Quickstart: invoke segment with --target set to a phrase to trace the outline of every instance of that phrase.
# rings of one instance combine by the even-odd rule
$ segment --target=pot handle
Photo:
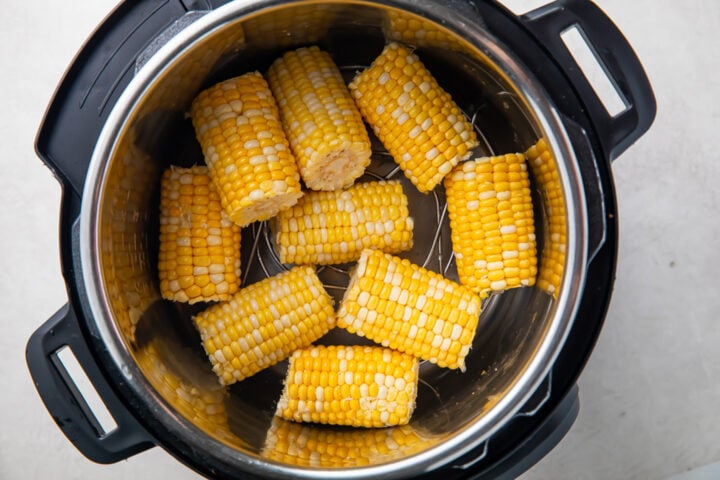
[[[70,186],[77,195],[81,195],[89,162],[98,137],[108,115],[127,85],[135,74],[136,61],[139,55],[152,45],[159,32],[163,32],[175,22],[189,13],[212,9],[228,0],[144,0],[121,2],[88,39],[73,61],[56,90],[43,119],[35,141],[36,152],[63,185]]]
[[[594,125],[603,148],[611,160],[616,158],[648,130],[655,117],[657,107],[651,85],[640,61],[626,39],[617,27],[599,7],[589,0],[558,0],[519,17],[527,28],[551,54],[561,66],[585,104],[586,110]],[[624,104],[624,109],[615,115],[611,114],[600,99],[565,43],[562,36],[574,27],[577,29]]]
[[[33,334],[27,343],[26,360],[36,388],[43,402],[57,424],[66,436],[84,456],[96,462],[104,464],[117,462],[154,446],[154,441],[147,432],[127,410],[105,379],[87,347],[72,307],[67,303]],[[117,426],[106,432],[100,422],[91,409],[59,357],[65,348],[69,348],[107,408]]]

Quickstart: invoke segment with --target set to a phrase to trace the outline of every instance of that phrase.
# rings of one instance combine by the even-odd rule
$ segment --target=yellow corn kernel
[[[207,167],[197,166],[186,168],[172,166],[165,171],[161,181],[159,251],[158,266],[161,295],[165,299],[193,304],[202,301],[217,301],[226,300],[239,289],[240,282],[240,244],[241,230],[224,213],[220,204],[219,196],[211,182]],[[230,255],[207,255],[211,251],[224,244],[231,245]],[[212,211],[222,218],[214,225],[210,226],[209,216]]]
[[[220,83],[200,93],[192,104],[191,111],[192,121],[213,181],[220,195],[221,203],[231,219],[240,226],[245,226],[254,221],[271,219],[279,211],[295,204],[302,194],[296,163],[281,125],[277,107],[265,79],[256,71]]]
[[[457,166],[444,181],[448,206],[452,242],[460,282],[485,297],[490,291],[502,291],[510,288],[535,285],[537,270],[537,259],[533,212],[529,178],[524,156],[520,153],[481,158],[463,163]]]
[[[329,331],[335,324],[333,302],[312,267],[296,267],[290,270],[257,282],[238,291],[229,301],[217,304],[195,316],[194,321],[200,333],[205,350],[221,383],[227,385],[244,379],[287,358],[294,350],[306,347]]]
[[[419,363],[415,357],[386,348],[365,346],[313,346],[293,353],[290,359],[283,392],[277,406],[276,415],[288,420],[360,427],[381,427],[407,424],[414,409],[417,390]],[[337,378],[337,386],[330,386],[329,377]]]
[[[413,264],[408,260],[373,250],[365,250],[358,261],[337,314],[337,326],[393,349],[411,354],[442,367],[464,370],[464,361],[471,347],[479,318],[481,304],[480,297],[468,288],[446,279],[441,275]],[[405,279],[411,279],[407,287],[402,287]],[[379,291],[374,287],[383,285]]]
[[[320,468],[342,468],[375,465],[408,456],[430,446],[431,440],[425,438],[410,425],[369,430],[318,428],[316,426],[288,421],[275,416],[267,433],[261,455],[265,458],[293,465]]]
[[[542,198],[546,220],[546,226],[547,230],[541,256],[541,265],[538,272],[537,286],[543,290],[556,297],[558,293],[564,270],[566,251],[567,231],[566,226],[567,216],[562,187],[555,159],[549,149],[545,139],[541,139],[526,152],[528,162],[538,186],[543,193]]]
[[[354,180],[361,176],[370,162],[371,150],[370,141],[361,116],[357,109],[340,73],[329,54],[315,46],[302,48],[286,53],[272,64],[267,73],[268,83],[277,101],[282,122],[305,184],[312,190],[333,190],[350,186]]]
[[[282,212],[271,221],[275,243],[281,262],[295,264],[338,264],[357,260],[364,248],[372,248],[391,253],[398,253],[412,248],[413,219],[409,215],[407,198],[399,181],[377,181],[356,184],[346,190],[325,192],[308,192],[296,205]]]
[[[390,43],[374,61],[370,67],[357,75],[349,85],[351,93],[362,115],[405,174],[421,192],[431,192],[457,163],[469,157],[478,142],[473,128],[448,93],[444,91],[416,55],[406,48],[396,43]]]

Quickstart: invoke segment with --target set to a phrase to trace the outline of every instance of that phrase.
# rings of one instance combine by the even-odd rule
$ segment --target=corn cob
[[[447,198],[453,248],[460,282],[484,296],[491,291],[501,291],[509,288],[534,285],[537,271],[537,259],[530,182],[523,154],[509,154],[504,156],[487,157],[465,162],[457,166],[444,182]]]
[[[268,459],[299,466],[327,468],[351,467],[375,465],[408,456],[430,446],[432,440],[424,438],[411,425],[369,430],[318,428],[315,426],[292,422],[275,417],[267,433],[261,456]]]
[[[268,83],[277,101],[283,125],[298,163],[301,175],[306,185],[312,190],[333,190],[350,186],[354,180],[361,176],[370,162],[371,150],[370,141],[361,116],[357,109],[340,73],[329,54],[314,46],[300,49],[286,53],[272,64],[267,73]]]
[[[544,193],[542,199],[547,222],[547,231],[542,253],[542,264],[538,273],[537,286],[556,297],[563,277],[566,253],[567,232],[566,228],[567,214],[556,162],[546,143],[545,139],[541,139],[527,151],[528,162],[539,187]]]
[[[193,318],[200,333],[205,350],[221,383],[227,385],[244,379],[287,358],[294,350],[306,347],[329,331],[335,324],[333,303],[312,267],[295,267],[289,271],[267,278],[242,289],[228,301],[213,306]]]
[[[344,191],[308,192],[296,205],[282,212],[272,220],[275,242],[281,262],[296,264],[338,264],[357,260],[364,248],[374,248],[390,253],[396,253],[412,248],[413,219],[409,217],[408,202],[399,181],[379,181],[357,184]]]
[[[479,318],[481,302],[479,296],[465,287],[446,279],[441,275],[413,264],[407,260],[374,250],[365,250],[359,260],[337,314],[337,325],[353,333],[366,337],[387,347],[414,355],[442,367],[464,370],[464,360],[470,350]]]
[[[472,126],[466,119],[449,94],[445,92],[415,54],[396,43],[390,43],[366,70],[358,74],[348,86],[364,118],[406,175],[421,192],[431,192],[458,162],[471,156],[471,149],[479,144]]]
[[[276,104],[265,80],[258,72],[253,72],[220,83],[200,93],[192,103],[191,114],[196,135],[201,145],[211,177],[220,195],[222,205],[232,220],[240,226],[245,226],[254,221],[269,219],[279,211],[295,204],[302,194],[297,166],[282,128]]]
[[[161,180],[159,257],[158,268],[162,298],[191,304],[196,302],[226,300],[238,290],[240,282],[240,227],[232,223],[222,209],[218,195],[209,177],[207,167],[197,166],[187,169],[173,166],[166,170]]]
[[[283,392],[277,406],[276,415],[288,420],[360,427],[381,427],[407,424],[414,408],[417,389],[419,362],[412,356],[381,347],[357,346],[316,346],[295,352],[291,355]]]

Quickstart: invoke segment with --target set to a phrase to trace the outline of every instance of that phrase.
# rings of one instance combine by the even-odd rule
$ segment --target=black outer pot
[[[559,110],[578,159],[587,196],[589,219],[589,242],[586,285],[571,332],[547,379],[515,417],[480,447],[422,478],[466,479],[513,478],[530,468],[557,444],[575,420],[579,406],[576,381],[598,337],[611,295],[617,252],[617,209],[609,163],[649,129],[656,111],[654,96],[641,64],[623,36],[598,7],[586,0],[559,0],[539,10],[518,18],[494,1],[456,3],[467,12],[468,21],[478,21],[506,44],[540,81]],[[177,440],[142,407],[106,360],[107,353],[83,314],[81,273],[74,271],[78,262],[77,228],[83,185],[91,154],[109,112],[133,76],[135,61],[159,33],[189,11],[214,9],[226,2],[219,0],[149,0],[121,3],[89,39],[68,70],[51,103],[37,138],[36,151],[63,186],[60,226],[61,265],[70,301],[30,337],[25,355],[39,393],[59,427],[85,456],[99,463],[114,463],[157,444],[202,474],[214,477],[228,477],[234,475]],[[615,117],[610,117],[561,41],[560,34],[572,25],[579,25],[628,105],[626,111]],[[100,436],[98,424],[67,374],[57,365],[54,353],[65,346],[70,346],[118,424],[118,429]]]

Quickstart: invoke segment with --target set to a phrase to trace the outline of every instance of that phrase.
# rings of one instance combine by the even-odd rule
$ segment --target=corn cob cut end
[[[308,188],[315,190],[321,190],[330,191],[349,187],[358,178],[364,173],[366,167],[371,163],[371,152],[368,144],[357,142],[343,142],[339,145],[334,142],[330,142],[314,153],[306,166],[300,168],[301,174]]]
[[[419,361],[414,356],[386,348],[366,346],[315,346],[292,353],[282,394],[277,406],[275,415],[287,420],[368,428],[407,425],[415,407],[419,367]]]

